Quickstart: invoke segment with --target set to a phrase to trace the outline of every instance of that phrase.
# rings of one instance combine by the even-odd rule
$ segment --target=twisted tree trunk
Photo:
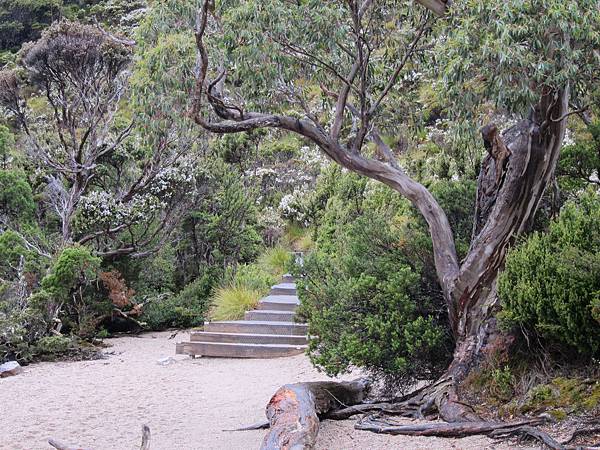
[[[435,414],[449,423],[479,422],[473,409],[459,401],[457,387],[491,350],[506,348],[511,339],[499,331],[494,316],[498,306],[496,287],[498,274],[503,265],[507,249],[518,234],[524,231],[531,222],[546,188],[551,182],[565,133],[569,99],[569,85],[556,89],[540,86],[539,101],[531,115],[500,135],[495,124],[481,130],[488,153],[479,176],[476,213],[470,250],[462,263],[458,261],[452,229],[445,213],[427,188],[406,174],[395,159],[393,153],[378,133],[373,114],[390,90],[386,88],[368,111],[354,107],[350,102],[357,98],[368,104],[370,96],[365,82],[356,86],[356,64],[368,67],[359,50],[355,63],[349,71],[346,85],[342,85],[337,95],[336,112],[327,129],[308,112],[304,119],[275,113],[250,112],[224,101],[222,86],[225,72],[221,72],[214,81],[208,83],[209,57],[203,40],[207,26],[211,0],[204,0],[197,19],[196,36],[199,68],[193,93],[191,115],[198,125],[213,133],[237,133],[262,128],[273,128],[294,133],[317,145],[329,158],[346,169],[384,183],[410,201],[427,223],[432,243],[436,273],[447,304],[449,320],[456,343],[452,362],[443,376],[437,382],[396,404],[362,405],[355,411],[378,410],[422,418]],[[349,139],[341,141],[340,132],[344,122],[344,110],[361,120],[361,129]],[[401,71],[425,28],[420,28],[415,41],[408,47],[387,85],[394,86]],[[439,15],[445,14],[451,2],[444,0],[416,0]],[[360,153],[367,137],[377,146],[382,159],[375,159]],[[354,8],[349,12],[359,29],[363,12],[372,3],[367,1],[359,8]],[[213,121],[204,116],[202,108],[205,97],[218,119]],[[354,44],[357,49],[364,49],[364,42],[359,38]],[[394,434],[402,434],[402,427],[394,427]],[[337,412],[339,416],[348,416],[348,410]],[[405,430],[408,435],[416,432],[413,428]],[[568,45],[567,37],[560,45]],[[351,85],[356,89],[350,97]],[[468,426],[471,431],[478,426]],[[325,93],[334,91],[324,88]]]

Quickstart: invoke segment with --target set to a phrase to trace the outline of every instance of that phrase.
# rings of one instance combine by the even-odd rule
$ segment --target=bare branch
[[[451,5],[451,0],[415,0],[423,6],[435,13],[436,15],[441,16],[445,15],[449,9]]]
[[[446,215],[430,192],[422,185],[411,178],[399,168],[383,162],[363,157],[358,153],[350,152],[336,140],[327,135],[312,122],[287,116],[251,112],[245,113],[243,117],[234,113],[223,114],[223,112],[213,107],[214,112],[224,120],[217,122],[208,122],[201,114],[202,95],[205,90],[205,82],[209,64],[208,56],[203,40],[207,24],[207,12],[211,0],[205,0],[197,15],[196,41],[199,55],[199,67],[193,97],[192,118],[206,130],[217,133],[236,133],[261,128],[276,128],[293,132],[306,138],[320,147],[326,155],[343,167],[386,184],[408,199],[420,212],[428,224],[433,244],[436,269],[444,292],[448,294],[458,274],[459,269],[453,234]]]
[[[350,86],[353,82],[361,66],[361,61],[357,58],[349,73],[348,80],[350,84],[343,85],[337,98],[335,116],[330,133],[332,140],[337,141],[339,140],[339,136],[343,122],[346,104],[350,90]]]

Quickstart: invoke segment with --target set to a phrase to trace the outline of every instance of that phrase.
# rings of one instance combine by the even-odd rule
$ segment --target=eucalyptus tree
[[[198,67],[190,114],[198,125],[213,133],[239,133],[266,127],[297,134],[316,145],[331,159],[347,169],[382,182],[411,201],[427,222],[433,245],[436,272],[443,292],[456,345],[453,362],[439,381],[396,408],[397,412],[420,416],[436,411],[445,420],[455,422],[477,420],[474,412],[459,401],[457,387],[486,354],[506,347],[511,338],[498,329],[494,315],[498,308],[496,281],[508,247],[517,235],[528,228],[547,186],[551,183],[565,133],[567,117],[583,108],[590,84],[597,82],[600,44],[600,5],[593,0],[473,1],[447,2],[440,0],[419,0],[417,4],[399,0],[285,1],[204,0],[198,9],[195,36],[198,53]],[[485,108],[512,112],[520,117],[515,125],[501,132],[495,123],[483,127],[481,152],[487,151],[479,174],[472,242],[464,260],[458,261],[453,233],[446,215],[432,194],[405,171],[385,139],[406,120],[401,104],[410,102],[410,79],[427,69],[445,97],[449,115],[468,119],[472,130],[480,126],[476,112]]]
[[[25,46],[21,53],[22,69],[0,71],[0,105],[20,126],[25,136],[26,151],[31,164],[45,179],[44,198],[60,219],[59,248],[74,243],[90,245],[102,256],[113,257],[132,254],[140,256],[157,248],[176,224],[179,211],[186,207],[182,196],[191,183],[189,168],[181,164],[182,149],[174,150],[169,136],[150,142],[144,141],[145,130],[139,128],[130,116],[136,114],[123,106],[128,93],[133,43],[96,27],[61,21],[46,29],[38,41]]]

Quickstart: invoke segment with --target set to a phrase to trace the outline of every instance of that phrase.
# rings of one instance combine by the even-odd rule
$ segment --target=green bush
[[[66,327],[66,331],[73,331],[78,335],[82,337],[92,336],[95,332],[99,319],[108,315],[111,310],[111,303],[107,298],[99,297],[95,283],[101,262],[100,258],[93,256],[88,248],[81,246],[66,247],[58,257],[48,273],[41,281],[42,290],[35,294],[41,299],[35,302],[49,311],[62,309],[61,319]],[[47,318],[51,318],[55,314],[49,313]]]
[[[151,295],[147,298],[148,303],[144,308],[141,320],[147,324],[148,328],[155,330],[160,330],[172,327],[186,328],[200,325],[205,321],[210,303],[210,294],[213,287],[214,277],[208,270],[199,278],[185,286],[177,295],[167,293]]]
[[[499,316],[505,325],[517,327],[528,335],[539,336],[546,345],[569,352],[574,351],[583,356],[600,356],[600,327],[598,309],[600,305],[600,199],[596,193],[591,192],[584,195],[579,201],[566,204],[557,220],[551,223],[547,234],[535,233],[508,254],[505,269],[499,279],[499,292],[503,309]]]
[[[74,347],[72,339],[68,337],[64,336],[46,336],[39,340],[36,344],[36,350],[39,354],[43,354],[51,356],[65,353]]]
[[[0,170],[0,214],[4,220],[14,221],[23,224],[29,222],[33,217],[35,206],[32,190],[24,173],[13,170]]]
[[[435,270],[431,242],[426,223],[408,201],[384,185],[332,167],[324,171],[318,182],[313,200],[321,206],[321,212],[315,221],[315,250],[305,258],[303,277],[298,283],[302,303],[299,313],[309,324],[309,333],[316,337],[310,341],[309,354],[314,363],[332,375],[359,366],[397,386],[409,386],[416,378],[433,377],[444,370],[451,355],[452,341],[447,321],[447,312]],[[452,182],[439,180],[429,187],[447,214],[456,238],[459,254],[465,254],[470,239],[475,191],[475,182]]]
[[[417,378],[434,377],[445,368],[451,353],[451,345],[441,296],[432,289],[431,282],[423,273],[423,265],[415,258],[407,257],[403,228],[391,225],[383,218],[371,214],[356,219],[334,243],[330,254],[319,250],[305,258],[303,281],[299,281],[299,291],[302,301],[299,314],[308,320],[311,339],[308,353],[314,363],[332,376],[357,366],[365,368],[374,375],[394,384],[408,386]]]
[[[238,265],[235,269],[231,268],[227,270],[221,286],[214,291],[211,301],[212,307],[210,316],[212,320],[237,320],[243,318],[245,311],[254,309],[261,297],[267,294],[271,286],[277,282],[278,278],[283,272],[281,268],[290,257],[290,253],[280,248],[274,248],[266,251],[256,264]]]
[[[279,244],[278,246],[266,249],[259,257],[257,263],[264,271],[276,277],[282,276],[288,269],[291,264],[292,256],[289,250]]]
[[[10,305],[6,302],[0,302],[0,363],[12,359],[22,362],[28,362],[32,360],[35,354],[34,343],[45,335],[47,331],[47,324],[39,310],[33,307],[30,307],[20,310],[13,305]]]
[[[265,293],[278,281],[278,277],[268,270],[261,264],[240,264],[234,269],[229,269],[226,274],[224,280],[224,286],[231,287],[243,287],[252,290],[256,290]]]

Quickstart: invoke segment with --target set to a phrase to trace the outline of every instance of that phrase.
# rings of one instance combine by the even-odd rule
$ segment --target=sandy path
[[[192,358],[174,355],[174,341],[188,339],[188,334],[180,331],[175,340],[168,340],[169,333],[151,333],[136,337],[126,337],[109,340],[113,347],[107,350],[117,353],[104,360],[77,362],[42,363],[26,367],[24,374],[0,380],[0,450],[45,450],[51,448],[46,442],[49,437],[74,445],[79,445],[96,450],[126,450],[139,448],[142,423],[149,424],[152,433],[151,450],[233,450],[258,449],[265,431],[225,432],[221,430],[250,424],[263,419],[265,404],[280,385],[291,382],[323,379],[328,378],[313,369],[305,356],[266,360]],[[493,441],[480,437],[457,440],[381,436],[352,430],[353,421],[324,423],[319,439],[318,450],[383,449],[469,449],[500,448],[489,446]],[[158,365],[157,360],[171,355],[177,362],[167,366]]]

